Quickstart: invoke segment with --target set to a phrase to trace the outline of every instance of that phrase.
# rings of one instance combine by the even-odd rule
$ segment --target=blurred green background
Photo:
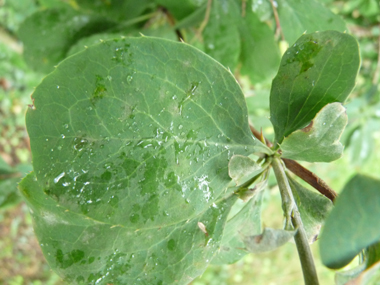
[[[44,258],[33,232],[32,222],[26,206],[21,200],[17,188],[17,183],[25,173],[31,170],[31,160],[28,137],[25,129],[24,116],[26,110],[31,102],[30,96],[35,86],[39,84],[44,75],[32,72],[25,63],[22,56],[23,47],[17,36],[18,27],[27,16],[39,9],[39,1],[25,0],[0,0],[0,284],[63,284],[59,277],[51,271]],[[380,68],[379,53],[380,27],[380,15],[379,0],[358,0],[342,1],[320,0],[335,13],[341,15],[347,23],[349,30],[359,41],[362,55],[362,66],[354,92],[346,106],[349,117],[349,124],[342,138],[347,147],[343,158],[330,164],[304,164],[311,170],[319,175],[334,189],[339,192],[347,181],[357,172],[366,173],[380,177],[378,171],[380,163],[380,119],[380,97],[378,88]],[[227,266],[210,266],[203,275],[191,283],[195,285],[251,284],[286,285],[304,284],[295,244],[289,243],[276,251],[257,255],[249,255],[235,264]],[[268,117],[269,86],[263,85],[250,86],[245,78],[238,77],[246,95],[251,121],[258,129],[262,128],[265,135],[269,137],[273,134]],[[276,187],[266,191],[263,213],[264,226],[282,227],[281,201]],[[321,284],[334,284],[334,272],[323,267],[318,256],[318,241],[311,246],[316,257],[317,268]]]

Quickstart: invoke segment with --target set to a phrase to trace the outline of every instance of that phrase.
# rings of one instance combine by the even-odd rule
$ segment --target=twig
[[[380,65],[380,36],[379,34],[378,41],[378,57],[377,64],[374,75],[372,80],[372,84],[375,85],[377,85],[379,81]]]
[[[274,3],[273,0],[270,0],[270,1],[272,8],[276,24],[276,36],[277,38],[279,34],[281,36],[281,40],[285,41],[285,39],[280,23],[279,16],[277,10],[277,8]]]
[[[327,183],[320,178],[315,174],[304,167],[295,161],[290,159],[282,158],[285,164],[286,168],[306,182],[318,191],[323,195],[328,198],[333,202],[337,196],[337,193],[327,185]],[[262,134],[257,131],[254,127],[250,125],[250,129],[253,134],[257,139],[261,140]],[[272,147],[274,145],[270,141],[265,138],[266,144],[268,147]]]
[[[287,221],[290,218],[294,228],[297,229],[297,233],[295,234],[294,239],[296,244],[299,257],[301,264],[305,284],[310,285],[318,285],[319,283],[317,274],[312,253],[309,244],[308,239],[300,215],[298,208],[294,200],[293,194],[287,179],[284,167],[279,157],[274,157],[272,161],[272,166],[277,180],[283,203],[283,209],[287,211],[285,211]],[[287,216],[289,209],[291,212],[291,217]]]
[[[242,0],[242,17],[244,18],[246,14],[246,6],[247,0]]]
[[[174,18],[165,7],[162,7],[162,10],[163,12],[166,16],[170,25],[173,26],[175,26],[175,22]],[[180,41],[184,41],[184,38],[180,30],[179,29],[175,29],[175,32],[177,36],[179,42]]]
[[[199,39],[203,38],[202,37],[201,35],[209,20],[211,10],[212,2],[214,0],[208,0],[207,5],[205,16],[205,17],[196,33],[195,37],[197,37]]]
[[[337,193],[327,185],[325,181],[324,181],[315,174],[304,167],[297,162],[293,160],[284,158],[282,158],[288,170],[289,170],[296,175],[302,179],[317,190],[323,195],[328,198],[333,202],[337,196]]]

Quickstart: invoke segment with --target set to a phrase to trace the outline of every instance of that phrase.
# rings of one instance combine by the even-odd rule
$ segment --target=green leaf
[[[169,237],[156,235],[161,229],[181,227],[188,219],[197,220],[206,215],[207,211],[232,192],[227,190],[231,180],[228,175],[228,162],[233,154],[248,155],[255,152],[272,152],[265,145],[252,137],[247,120],[247,111],[242,91],[231,73],[207,55],[186,44],[155,38],[142,37],[111,40],[93,46],[64,60],[36,89],[33,95],[34,108],[28,110],[26,119],[33,158],[33,164],[39,187],[63,209],[110,227],[114,226],[140,232],[140,236],[134,236],[131,242],[138,244],[141,239],[159,245]],[[193,263],[187,259],[180,263],[173,263],[184,268],[175,275],[185,274],[185,268],[193,269]],[[51,265],[67,278],[73,268],[64,269]],[[180,241],[191,243],[192,237],[183,236]],[[130,272],[126,268],[119,273],[126,277]],[[66,241],[62,239],[62,244],[56,243],[56,249],[62,248]],[[96,265],[85,274],[98,272]],[[141,280],[148,280],[153,273],[145,277],[142,271]],[[98,246],[109,253],[110,247]],[[83,274],[83,270],[77,267],[77,274]],[[49,237],[51,231],[45,231],[45,236]],[[96,237],[103,238],[101,230]],[[112,239],[108,233],[105,239]]]
[[[308,238],[309,242],[312,243],[316,240],[319,234],[321,228],[327,216],[333,207],[333,203],[329,199],[322,195],[318,193],[311,191],[300,184],[289,175],[288,176],[288,181],[291,188],[296,203],[301,216],[302,222]]]
[[[203,5],[198,8],[193,12],[187,15],[186,16],[186,17],[177,22],[174,27],[175,29],[179,29],[192,28],[197,25],[201,23],[204,20],[206,11],[207,9],[207,5],[206,1]]]
[[[337,199],[334,207],[327,219],[320,239],[320,249],[322,261],[327,267],[337,269],[346,265],[361,251],[365,248],[379,241],[380,239],[380,228],[376,226],[380,218],[380,181],[370,177],[358,174],[347,183],[341,194]]]
[[[43,252],[50,265],[54,269],[70,284],[107,284],[111,283],[120,284],[133,284],[138,281],[147,284],[187,284],[195,277],[202,273],[217,250],[229,209],[236,199],[235,195],[226,199],[222,199],[199,215],[191,217],[174,224],[163,225],[162,227],[134,227],[133,222],[115,225],[97,220],[91,219],[85,215],[68,210],[43,192],[33,173],[27,176],[20,184],[20,189],[31,210],[37,236]],[[198,227],[198,223],[204,224],[207,234]]]
[[[340,103],[332,103],[327,105],[318,113],[308,126],[300,130],[294,132],[284,139],[280,146],[283,157],[295,160],[299,160],[311,162],[330,162],[341,157],[344,147],[339,141],[340,138],[348,121],[346,110]]]
[[[241,45],[238,25],[240,18],[239,10],[236,4],[236,0],[221,0],[217,1],[213,1],[210,13],[209,19],[203,33],[203,36],[205,44],[205,52],[210,55],[225,66],[231,68],[229,69],[234,70],[238,62],[240,51],[240,45]]]
[[[168,9],[171,14],[178,20],[180,20],[186,17],[190,14],[192,13],[206,2],[206,0],[184,0],[180,1],[176,0],[155,0],[156,3]]]
[[[278,2],[278,8],[277,8],[282,30],[286,39],[289,43],[293,43],[301,35],[306,32],[311,33],[318,31],[331,30],[336,30],[342,32],[347,30],[345,23],[341,17],[335,14],[316,0],[285,0]]]
[[[212,261],[213,264],[232,264],[239,260],[249,253],[245,248],[243,236],[258,235],[262,232],[261,221],[261,205],[264,191],[260,191],[255,194],[253,198],[247,202],[243,202],[242,200],[238,200],[232,208],[228,218],[228,221],[225,228],[220,248]]]
[[[229,176],[234,180],[237,186],[241,185],[248,181],[259,174],[264,170],[261,166],[261,165],[256,163],[254,160],[249,157],[244,156],[240,155],[235,155],[231,157],[231,158],[228,165],[229,172]]]
[[[341,33],[334,31],[325,31],[301,36],[294,45],[287,50],[282,59],[278,73],[273,81],[270,98],[270,107],[271,121],[275,129],[276,143],[281,143],[284,137],[301,128],[305,127],[326,104],[336,102],[344,102],[350,93],[354,86],[360,62],[357,42],[354,38],[347,34]]]
[[[283,230],[281,229],[277,229],[265,228],[262,234],[258,235],[248,236],[244,236],[243,239],[244,242],[248,251],[254,253],[260,253],[274,250],[283,245],[293,238],[297,231],[296,230],[292,231]]]
[[[36,70],[47,73],[53,70],[53,66],[66,57],[66,54],[74,43],[80,39],[95,33],[99,33],[112,27],[116,24],[97,15],[83,14],[68,7],[57,9],[53,8],[36,12],[26,19],[21,26],[19,32],[19,36],[23,43],[24,47],[24,56],[27,63]]]
[[[100,0],[75,0],[76,8],[86,13],[97,14],[101,16],[106,17],[110,20],[115,21],[127,21],[139,16],[146,10],[150,8],[155,8],[156,5],[150,0],[138,0],[140,1],[132,0],[106,0],[108,1]],[[66,1],[62,0],[60,1]]]
[[[280,54],[271,29],[266,23],[261,22],[258,16],[250,8],[250,2],[248,2],[245,16],[242,20],[242,23],[240,27],[241,49],[240,60],[242,64],[241,69],[241,73],[249,76],[252,83],[261,82],[273,78],[279,65],[280,59]]]

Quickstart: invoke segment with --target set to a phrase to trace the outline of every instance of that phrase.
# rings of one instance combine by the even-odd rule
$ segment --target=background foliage
[[[103,39],[125,34],[137,36],[140,31],[144,34],[178,40],[173,27],[180,29],[185,41],[201,49],[231,69],[236,75],[246,96],[250,120],[257,129],[262,128],[266,136],[273,140],[273,132],[269,120],[269,94],[270,82],[277,70],[283,45],[292,44],[304,31],[311,32],[328,27],[343,31],[347,28],[358,40],[361,48],[362,66],[354,93],[346,104],[349,122],[344,132],[342,141],[346,146],[343,158],[328,165],[318,164],[306,165],[323,178],[331,187],[339,192],[350,178],[357,173],[380,177],[380,173],[373,173],[380,161],[380,137],[379,124],[380,116],[379,69],[380,9],[377,0],[363,0],[337,1],[328,0],[314,1],[282,1],[276,7],[283,32],[277,30],[271,1],[241,1],[250,4],[243,18],[240,14],[241,8],[237,1],[213,1],[207,25],[203,25],[208,1],[186,1],[179,7],[176,1],[163,0],[157,1],[142,1],[134,8],[115,0],[116,8],[107,10],[101,8],[102,1],[32,1],[28,0],[12,1],[2,0],[0,4],[0,152],[1,156],[0,165],[0,283],[13,284],[61,284],[60,280],[47,266],[34,237],[29,214],[18,193],[16,183],[31,169],[28,137],[24,125],[24,113],[30,101],[30,95],[43,77],[59,60]],[[192,284],[302,284],[297,254],[293,244],[289,243],[274,252],[248,256],[242,261],[230,266],[212,266]],[[281,217],[274,212],[281,206],[277,190],[273,189],[265,194],[263,205],[266,226],[281,227]],[[43,13],[45,9],[50,9],[51,19],[63,21],[69,24],[54,26],[51,21],[39,23],[39,34],[31,34],[35,21],[27,22]],[[333,273],[324,268],[317,259],[317,264],[322,284],[332,284]],[[320,11],[326,18],[317,20],[327,26],[317,24],[310,11]],[[25,49],[25,61],[22,55],[23,48],[19,38],[23,38],[25,47],[37,49],[32,52]],[[35,57],[36,52],[45,57],[42,61]],[[166,7],[171,15],[161,8],[157,8],[156,4]],[[97,29],[100,22],[103,30]],[[45,32],[53,26],[55,30]],[[318,254],[315,243],[313,250]]]

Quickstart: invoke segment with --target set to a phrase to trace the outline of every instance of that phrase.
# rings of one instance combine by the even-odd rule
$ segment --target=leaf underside
[[[235,154],[246,155],[256,152],[271,152],[266,146],[253,138],[248,125],[246,107],[242,91],[231,74],[222,66],[208,56],[186,44],[159,39],[143,37],[110,40],[91,47],[63,61],[36,89],[33,95],[34,108],[28,110],[26,118],[28,132],[30,137],[36,182],[31,176],[23,182],[24,193],[35,191],[41,193],[38,199],[28,198],[35,214],[37,234],[42,244],[49,243],[42,249],[51,267],[70,282],[99,282],[103,284],[122,281],[131,284],[139,280],[151,284],[169,284],[177,280],[187,283],[203,271],[217,249],[226,217],[236,195],[226,200],[232,193],[226,190],[231,181],[228,175],[228,160]],[[197,227],[198,221],[206,225],[207,235]],[[45,210],[42,206],[46,198],[49,204],[57,206]],[[63,223],[69,228],[59,230]],[[49,214],[44,219],[44,210]]]

